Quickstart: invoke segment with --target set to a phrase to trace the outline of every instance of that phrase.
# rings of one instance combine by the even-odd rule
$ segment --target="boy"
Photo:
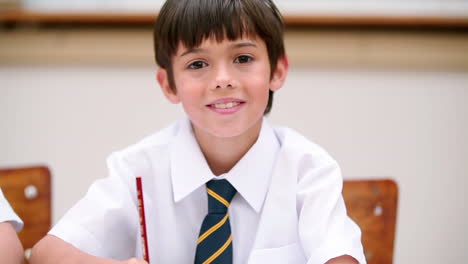
[[[21,243],[16,234],[18,232],[22,229],[23,223],[10,206],[8,202],[5,198],[1,189],[0,190],[0,263],[18,264],[22,263],[23,259],[23,248]]]
[[[341,194],[342,180],[337,163],[320,148],[289,129],[271,127],[263,116],[270,110],[274,92],[281,88],[287,75],[288,64],[284,50],[282,21],[278,10],[270,0],[168,0],[161,10],[154,30],[156,59],[160,67],[157,72],[157,79],[164,94],[171,103],[181,103],[188,117],[131,147],[112,155],[108,161],[111,176],[92,185],[88,193],[51,231],[34,249],[32,256],[35,263],[121,263],[111,259],[123,260],[142,256],[135,186],[135,177],[142,176],[150,262],[159,263],[312,263],[365,263],[358,227],[348,218]],[[138,262],[143,260],[131,259],[122,263]]]

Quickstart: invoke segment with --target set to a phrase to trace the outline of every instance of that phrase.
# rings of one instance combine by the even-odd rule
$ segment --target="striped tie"
[[[232,264],[232,238],[229,220],[228,208],[232,199],[236,193],[235,189],[227,180],[223,179],[221,180],[212,180],[207,183],[206,188],[208,195],[208,213],[203,222],[201,228],[196,251],[195,264],[207,264],[211,263],[216,264]]]

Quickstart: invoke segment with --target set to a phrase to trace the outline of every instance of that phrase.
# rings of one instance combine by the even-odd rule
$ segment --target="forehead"
[[[261,49],[265,49],[266,51],[266,46],[264,41],[259,37],[255,35],[251,35],[249,36],[245,36],[232,40],[226,37],[218,39],[214,37],[210,37],[203,39],[199,45],[191,47],[185,45],[183,41],[179,41],[177,46],[176,55],[180,55],[188,51],[201,50],[208,48],[223,47],[234,48],[251,47]]]

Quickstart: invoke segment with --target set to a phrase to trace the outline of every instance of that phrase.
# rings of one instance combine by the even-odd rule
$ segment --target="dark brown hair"
[[[176,89],[174,80],[171,57],[176,54],[179,42],[189,49],[199,46],[205,39],[213,37],[220,42],[224,39],[235,40],[247,36],[258,36],[266,43],[270,64],[271,78],[276,68],[278,60],[285,55],[283,35],[283,22],[280,12],[271,0],[167,0],[161,9],[154,28],[154,46],[156,63],[167,71],[169,84],[174,91]],[[269,90],[269,97],[268,104],[265,110],[265,115],[271,111],[273,98],[273,92]]]

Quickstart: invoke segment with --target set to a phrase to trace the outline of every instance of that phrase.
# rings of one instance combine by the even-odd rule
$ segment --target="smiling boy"
[[[338,164],[322,149],[289,128],[272,127],[264,117],[272,107],[273,93],[282,87],[288,73],[288,65],[283,42],[283,26],[280,13],[271,0],[167,0],[161,10],[154,30],[156,58],[158,64],[157,79],[163,93],[171,103],[180,103],[187,114],[186,118],[126,149],[112,154],[108,161],[110,176],[94,183],[84,198],[74,206],[35,248],[32,255],[33,263],[144,263],[132,257],[141,257],[137,204],[134,179],[137,175],[143,178],[150,261],[157,263],[219,263],[223,264],[266,263],[365,263],[358,226],[347,216],[341,192],[342,179]]]

